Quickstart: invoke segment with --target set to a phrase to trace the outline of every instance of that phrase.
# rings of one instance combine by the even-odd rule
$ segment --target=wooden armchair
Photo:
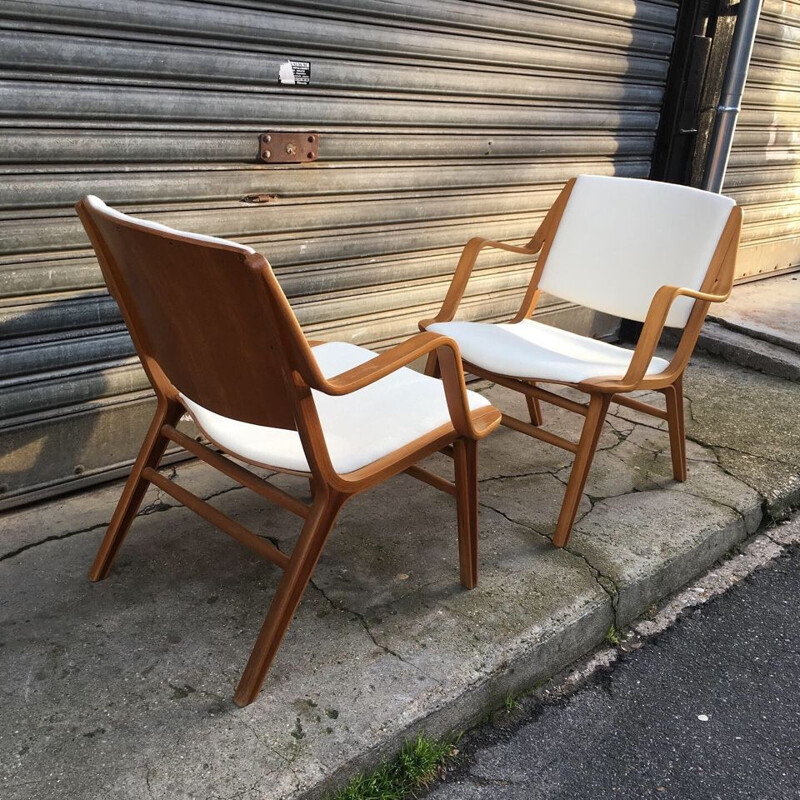
[[[731,291],[741,226],[741,211],[730,198],[682,186],[623,178],[581,176],[568,182],[529,243],[521,247],[475,238],[464,249],[441,310],[435,319],[420,322],[420,329],[447,335],[458,343],[466,371],[525,394],[531,422],[503,414],[502,424],[576,454],[553,540],[558,547],[567,543],[610,401],[668,421],[674,480],[686,480],[686,465],[682,378],[710,304],[726,300]],[[521,307],[510,323],[497,324],[453,321],[480,251],[488,247],[539,257]],[[603,312],[645,323],[634,351],[530,320],[542,291]],[[578,444],[542,428],[541,400],[584,415],[585,420]],[[654,356],[665,325],[684,329],[671,361]],[[540,387],[541,382],[571,386],[588,394],[588,404],[582,404]],[[658,390],[666,397],[666,411],[625,395],[643,389]],[[437,375],[441,367],[434,352],[428,357],[427,374]]]
[[[477,585],[477,441],[498,426],[501,415],[483,397],[466,389],[457,346],[449,338],[432,332],[419,335],[379,355],[350,343],[308,343],[266,259],[251,249],[222,239],[184,233],[121,214],[90,195],[76,207],[99,260],[107,285],[118,303],[142,363],[157,396],[156,412],[89,575],[94,582],[105,578],[151,482],[284,571],[235,695],[237,705],[254,701],[311,576],[339,510],[350,497],[403,471],[449,494],[457,499],[460,578],[465,588]],[[168,444],[172,441],[270,501],[278,503],[304,520],[301,536],[289,556],[156,471]],[[309,477],[313,499],[310,506],[256,476],[228,456],[249,464]],[[421,468],[416,462],[440,450],[454,458],[455,484]],[[409,370],[403,365],[436,351],[442,381]],[[206,447],[176,429],[179,419],[187,411],[214,448]]]

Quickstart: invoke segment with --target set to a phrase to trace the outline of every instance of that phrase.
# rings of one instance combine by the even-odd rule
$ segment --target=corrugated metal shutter
[[[530,236],[566,178],[581,172],[647,177],[672,42],[677,3],[660,0],[500,2],[349,0],[267,5],[259,2],[218,2],[74,0],[61,2],[5,0],[0,7],[0,254],[0,468],[4,505],[119,473],[129,464],[151,410],[149,391],[71,205],[89,191],[126,210],[176,227],[226,236],[252,245],[269,256],[308,334],[384,346],[415,332],[417,320],[438,309],[461,246],[474,234],[518,242]],[[531,268],[509,256],[489,253],[469,288],[468,304],[473,313],[500,319],[515,310]],[[313,164],[277,166],[256,163],[259,133],[274,129],[318,131],[320,158]],[[616,321],[596,318],[552,298],[542,312],[566,327],[608,335]],[[289,57],[312,62],[310,86],[279,85],[279,65]],[[253,204],[242,199],[251,194],[267,195],[268,202]]]
[[[753,55],[723,192],[732,196],[744,206],[743,244],[737,267],[737,278],[744,279],[767,276],[775,271],[800,267],[800,3],[766,0],[759,23]]]

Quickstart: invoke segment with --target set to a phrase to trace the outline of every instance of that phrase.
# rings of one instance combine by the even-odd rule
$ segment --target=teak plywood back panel
[[[115,286],[129,313],[137,316],[128,327],[138,330],[140,351],[158,364],[177,391],[212,412],[257,425],[295,429],[291,401],[286,397],[270,305],[262,274],[247,263],[248,254],[144,232],[84,207],[88,224],[95,227],[103,245],[116,255],[103,265],[109,286]]]

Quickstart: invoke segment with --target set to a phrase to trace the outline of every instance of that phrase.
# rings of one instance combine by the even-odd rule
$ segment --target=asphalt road
[[[787,800],[800,797],[800,548],[796,547],[725,594],[685,615],[673,626],[566,699],[530,708],[512,731],[488,726],[470,735],[462,746],[463,764],[427,796],[429,800],[573,800],[611,798],[669,798],[683,800]]]

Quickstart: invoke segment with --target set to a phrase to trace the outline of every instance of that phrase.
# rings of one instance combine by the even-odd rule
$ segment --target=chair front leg
[[[582,494],[597,446],[611,398],[611,394],[603,393],[591,394],[589,406],[568,482],[553,541],[556,546],[564,547],[568,541]]]
[[[687,479],[687,471],[685,433],[684,405],[682,381],[682,373],[671,386],[666,387],[661,391],[665,394],[673,473],[674,480],[682,482]]]
[[[460,576],[461,584],[468,589],[474,588],[478,581],[478,528],[477,443],[474,439],[460,438],[453,443],[458,525]]]
[[[149,484],[141,475],[146,467],[156,469],[170,441],[160,433],[164,425],[176,426],[183,413],[183,409],[176,403],[160,399],[155,413],[107,530],[89,573],[90,581],[97,582],[107,577],[119,549],[123,542],[138,511]]]
[[[324,485],[316,484],[313,505],[271,604],[257,640],[235,693],[234,700],[238,706],[245,706],[255,700],[312,575],[325,543],[340,510],[348,496],[334,492]]]
[[[436,351],[433,351],[428,354],[424,371],[425,375],[437,378],[441,378],[441,372]]]

